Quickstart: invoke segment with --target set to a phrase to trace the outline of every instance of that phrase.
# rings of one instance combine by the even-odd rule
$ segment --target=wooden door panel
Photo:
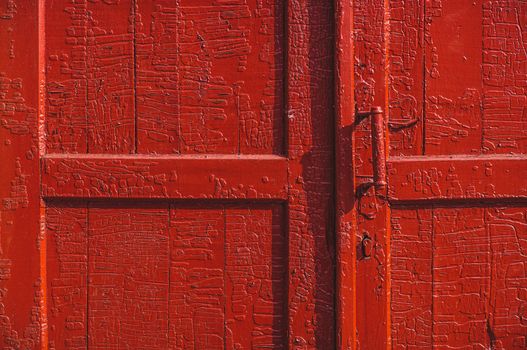
[[[114,2],[81,2],[73,4],[68,1],[52,1],[46,2],[45,34],[46,38],[46,93],[48,101],[46,122],[48,151],[60,153],[66,152],[83,153],[133,153],[135,149],[135,92],[134,47],[133,27],[130,23],[133,9],[133,0]]]
[[[226,258],[225,254],[226,246],[226,233],[225,212],[224,208],[170,208],[170,300],[169,304],[170,316],[169,331],[170,345],[174,348],[223,348],[225,336],[226,306]]]
[[[423,142],[425,121],[423,117],[424,97],[423,81],[425,77],[424,63],[426,56],[425,32],[423,23],[425,19],[425,0],[401,1],[393,0],[389,2],[390,10],[389,50],[387,57],[390,67],[389,107],[392,129],[398,131],[390,134],[389,144],[390,148],[390,155],[396,156],[407,155],[419,155],[423,153]],[[371,94],[379,96],[375,88],[379,89],[382,81],[378,80],[369,82]],[[377,0],[375,14],[380,17],[383,10],[381,3]],[[381,24],[377,24],[373,27],[369,26],[369,31],[379,30],[382,35]],[[371,67],[371,63],[367,62],[364,71]],[[371,55],[372,50],[368,50],[363,55]],[[382,52],[375,52],[375,56],[382,56]],[[368,105],[362,107],[367,109]]]
[[[257,346],[262,347],[285,348],[287,343],[287,239],[284,229],[284,212],[281,204],[219,205],[210,207],[177,205],[154,206],[150,204],[119,206],[93,203],[88,206],[65,206],[61,202],[47,208],[48,252],[50,342],[53,347],[84,348],[130,347],[139,349],[196,348],[210,349]]]
[[[522,321],[525,305],[525,237],[527,230],[525,207],[515,206],[501,207],[480,206],[473,208],[466,207],[450,208],[398,208],[392,211],[392,324],[394,348],[405,348],[410,345],[416,348],[447,347],[472,348],[476,346],[483,348],[520,349],[525,347],[525,326]]]
[[[432,2],[419,1],[404,3],[396,1],[390,3],[390,28],[386,38],[389,42],[387,59],[390,64],[389,84],[390,134],[391,155],[427,155],[517,153],[525,153],[525,128],[524,121],[526,90],[523,82],[525,73],[524,64],[527,58],[523,50],[525,26],[522,19],[526,10],[524,4],[515,1],[493,2],[446,1]],[[361,58],[356,68],[359,74],[357,98],[360,109],[368,109],[371,102],[381,103],[383,77],[363,77],[361,72],[366,72],[374,66],[382,66],[382,53],[378,46],[382,39],[382,22],[363,24],[365,14],[360,10],[355,30],[364,33],[359,36],[357,56]],[[373,17],[382,19],[383,2],[373,2],[369,8]],[[367,146],[368,133],[360,138],[364,138]],[[369,44],[363,48],[362,41]],[[376,44],[368,43],[375,40]]]
[[[419,348],[435,347],[521,349],[526,347],[525,330],[521,321],[525,301],[523,297],[523,266],[525,262],[522,243],[527,221],[522,204],[525,199],[525,127],[523,119],[527,91],[518,77],[526,74],[523,63],[527,59],[523,50],[525,29],[522,20],[527,8],[519,2],[466,2],[445,1],[427,4],[424,23],[425,61],[425,75],[423,80],[425,95],[422,157],[392,157],[388,160],[390,189],[388,195],[392,205],[391,220],[392,285],[391,290],[392,336],[394,348],[405,348],[409,345]],[[401,132],[392,130],[391,136]]]
[[[131,1],[45,2],[45,98],[44,142],[47,148],[41,152],[41,194],[46,204],[46,253],[41,264],[47,273],[46,294],[50,328],[44,341],[52,348],[116,348],[181,349],[282,348],[327,349],[335,346],[334,320],[333,193],[333,57],[333,5],[314,1]]]
[[[136,23],[138,83],[137,87],[138,105],[138,139],[140,152],[174,153],[283,153],[283,110],[284,60],[283,49],[285,42],[283,23],[285,8],[283,1],[271,1],[257,4],[256,1],[220,4],[213,4],[209,1],[181,1],[177,7],[166,1],[156,1],[149,3],[138,3]]]
[[[240,348],[257,347],[325,349],[335,348],[334,213],[334,161],[333,2],[287,0],[267,1],[58,1],[8,2],[0,7],[0,36],[6,43],[0,55],[0,93],[0,131],[5,155],[0,190],[2,195],[0,249],[0,343],[3,347],[31,349],[136,348]],[[178,243],[177,226],[187,227],[184,234],[200,234],[201,220],[219,225],[220,236],[210,240],[200,237]],[[200,266],[206,244],[211,244],[217,261]],[[184,263],[174,252],[184,248],[191,258]]]
[[[523,45],[521,17],[526,13],[526,6],[516,2],[468,2],[445,1],[426,4],[424,28],[425,60],[423,124],[422,153],[414,156],[397,156],[397,149],[388,158],[388,197],[391,207],[391,230],[388,234],[391,248],[391,329],[394,348],[430,348],[435,347],[521,349],[526,346],[525,330],[521,321],[524,306],[522,267],[525,261],[521,243],[527,222],[522,205],[526,197],[525,187],[524,126],[521,120],[525,110],[523,101],[527,92],[516,77],[526,73],[522,67],[513,72],[525,59],[524,51],[515,49]],[[389,133],[398,139],[419,125],[415,124],[401,130],[391,129]],[[518,66],[510,60],[513,55]]]
[[[413,143],[422,144],[422,151],[414,154],[442,154],[525,153],[525,127],[523,120],[526,91],[522,78],[526,74],[522,67],[527,59],[524,50],[518,49],[524,45],[525,24],[521,20],[526,10],[524,4],[513,1],[497,2],[484,1],[473,4],[466,2],[442,1],[419,6],[427,9],[420,27],[416,31],[422,33],[424,51],[414,50],[414,30],[409,28],[402,38],[397,32],[400,18],[415,18],[413,9],[407,5],[401,9],[397,4],[389,12],[395,15],[397,25],[390,30],[390,60],[393,70],[390,74],[392,85],[390,99],[390,122],[404,124],[412,120],[415,113],[411,109],[401,113],[399,91],[404,91],[410,101],[417,101],[418,120],[404,130],[391,133],[391,145],[394,155],[413,153],[397,153],[403,141],[413,140],[412,135],[419,135]],[[401,62],[397,51],[402,47],[411,67],[418,65],[421,59],[425,58],[424,77],[409,68],[404,70],[405,84],[401,84],[399,65],[393,65]],[[426,98],[422,100],[422,92],[408,92],[417,81],[424,87]],[[397,118],[401,114],[405,114],[403,119]]]
[[[129,2],[88,2],[71,5],[68,1],[48,2],[46,12],[46,32],[48,103],[47,132],[51,136],[48,141],[49,152],[110,153],[209,153],[284,154],[284,100],[285,2],[280,0],[260,3],[255,0],[247,3],[214,4],[210,2],[181,1],[176,5],[168,1]]]
[[[88,295],[88,244],[87,239],[88,221],[86,204],[59,204],[55,203],[47,205],[46,212],[46,232],[47,236],[46,257],[48,302],[49,348],[56,348],[61,345],[67,349],[82,349],[87,347],[86,335]]]
[[[395,349],[408,347],[418,349],[431,349],[433,344],[432,331],[433,325],[431,304],[432,300],[432,229],[433,223],[432,210],[419,208],[392,210],[391,223],[391,260],[392,264],[391,297],[391,324],[393,341],[391,346]]]
[[[524,49],[526,41],[525,36],[526,27],[525,18],[527,11],[527,4],[515,1],[506,1],[502,2],[485,2],[483,13],[483,81],[484,85],[483,110],[483,124],[484,128],[483,151],[487,153],[527,153],[527,144],[525,119],[527,95],[525,81],[527,54]]]
[[[285,34],[284,30],[285,2],[280,0],[264,2],[253,1],[221,4],[208,1],[182,1],[171,18],[177,19],[179,27],[177,52],[177,86],[179,97],[179,128],[178,133],[181,153],[283,153],[283,116],[284,56]],[[157,33],[151,33],[154,50],[145,58],[154,65],[164,61],[156,56],[164,38]],[[152,25],[160,18],[169,19],[163,8],[159,6],[160,15],[154,14]],[[142,8],[139,4],[139,14]]]
[[[47,136],[45,140],[48,153],[87,153],[88,122],[87,117],[87,106],[88,84],[86,76],[87,64],[87,56],[85,43],[82,43],[82,35],[86,32],[87,20],[83,14],[86,10],[84,5],[80,3],[75,5],[66,0],[49,2],[46,9],[45,19],[47,24],[45,29],[46,65],[45,76],[47,80],[46,85],[46,124]],[[65,37],[69,27],[69,37]],[[80,38],[78,44],[75,34]]]
[[[136,148],[135,141],[135,117],[136,113],[135,98],[134,42],[133,33],[130,23],[134,1],[130,0],[107,2],[86,2],[85,14],[81,15],[86,21],[86,36],[82,35],[79,38],[77,33],[73,34],[76,38],[74,45],[81,45],[86,54],[84,78],[87,85],[86,111],[88,136],[87,146],[87,153],[133,153]],[[75,21],[72,26],[67,27],[67,32],[78,29]]]
[[[423,118],[424,138],[423,154],[429,155],[438,154],[479,154],[482,150],[482,141],[484,132],[482,122],[482,99],[484,92],[482,83],[483,79],[482,53],[484,40],[482,36],[483,8],[482,1],[474,5],[466,1],[445,1],[426,5],[424,36],[425,44],[425,73],[423,81],[425,97]]]
[[[356,290],[355,301],[356,335],[348,336],[355,339],[353,346],[369,349],[380,349],[385,347],[388,329],[387,318],[387,304],[380,301],[385,299],[387,290],[387,279],[384,261],[388,249],[384,238],[386,234],[386,206],[378,206],[375,201],[370,202],[362,200],[360,204],[358,200],[350,206],[357,208],[367,208],[368,213],[357,210],[352,222],[356,227],[354,240],[356,244]],[[385,0],[359,0],[353,2],[353,22],[354,32],[353,51],[349,52],[354,58],[354,111],[367,111],[373,106],[386,106],[385,96],[387,94],[384,71],[386,67],[384,52],[388,49],[385,34]],[[373,173],[371,154],[372,135],[370,123],[357,123],[356,118],[354,123],[350,125],[354,134],[350,141],[353,163],[352,169],[355,179],[353,192],[356,196],[367,187]],[[362,259],[361,241],[375,241],[375,247],[367,259]],[[367,195],[368,199],[375,198],[371,191]],[[372,208],[376,217],[370,216]],[[347,232],[344,228],[343,235]]]
[[[171,344],[186,348],[222,348],[249,347],[253,346],[260,347],[285,348],[287,323],[286,312],[287,241],[283,228],[283,212],[280,205],[257,205],[248,207],[226,207],[219,209],[195,209],[171,207],[171,296],[170,300],[171,322],[170,334],[176,335]]]
[[[169,268],[168,235],[168,210],[141,208],[96,208],[89,206],[88,211],[88,283],[87,323],[88,339],[88,348],[113,348],[127,347],[161,349],[167,347],[168,314],[166,310],[169,290],[168,275]]]
[[[225,301],[226,319],[226,336],[227,348],[234,347],[248,348],[253,347],[268,347],[282,349],[286,349],[287,309],[287,236],[284,231],[284,219],[282,207],[276,206],[266,208],[258,207],[235,209],[225,209],[225,273],[226,277],[225,286],[227,293],[232,295]]]
[[[525,201],[525,86],[525,4],[515,1],[360,1],[353,1],[354,47],[354,66],[356,111],[367,111],[374,106],[381,106],[385,112],[386,132],[388,193],[381,193],[373,187],[372,134],[369,123],[357,121],[351,125],[356,195],[355,239],[357,243],[356,298],[357,347],[374,349],[387,347],[406,348],[454,347],[459,348],[525,348],[526,341],[514,309],[523,307],[522,299],[512,292],[501,292],[499,301],[490,296],[498,280],[493,271],[510,268],[491,256],[508,255],[506,246],[492,244],[502,235],[491,228],[489,213],[517,212],[514,216],[520,228],[527,221],[521,212]],[[524,264],[520,253],[509,253],[517,257],[511,264]],[[516,291],[521,294],[521,282],[517,282]],[[498,303],[502,305],[500,312],[493,307]],[[448,226],[456,221],[457,227]]]

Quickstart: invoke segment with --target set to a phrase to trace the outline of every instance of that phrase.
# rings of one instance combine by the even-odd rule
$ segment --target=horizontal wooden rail
[[[468,199],[493,199],[508,198],[527,199],[527,156],[472,156],[435,157],[428,156],[424,157],[392,157],[388,163],[388,177],[389,187],[388,196],[391,201],[411,201],[445,199],[463,200]]]
[[[159,198],[172,199],[189,198],[274,199],[283,200],[287,198],[287,159],[279,156],[248,156],[226,155],[202,156],[159,156],[137,155],[88,155],[48,155],[42,158],[42,197],[47,198]]]

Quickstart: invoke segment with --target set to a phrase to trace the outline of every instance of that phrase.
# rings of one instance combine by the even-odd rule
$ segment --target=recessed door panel
[[[109,204],[71,205],[56,203],[47,210],[49,305],[51,346],[71,348],[106,348],[131,347],[143,349],[189,348],[218,349],[237,347],[262,347],[285,348],[287,341],[287,285],[288,247],[284,226],[284,210],[281,204],[194,206],[178,204],[155,206],[151,204],[117,206]]]
[[[507,349],[519,349],[525,345],[525,327],[521,320],[527,301],[524,296],[525,282],[525,242],[527,231],[525,208],[517,206],[507,207],[480,206],[476,208],[461,207],[457,208],[403,208],[392,211],[392,285],[391,289],[393,348],[412,346],[420,348],[478,346],[484,348],[498,345]]]

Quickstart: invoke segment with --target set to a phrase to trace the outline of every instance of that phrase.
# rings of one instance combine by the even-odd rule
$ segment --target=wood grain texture
[[[481,108],[482,84],[482,2],[457,1],[438,1],[430,4],[426,7],[425,20],[425,41],[426,45],[425,60],[425,100],[424,154],[430,155],[437,154],[477,154],[481,152],[482,127]]]
[[[87,307],[88,291],[88,211],[85,205],[62,205],[51,204],[46,209],[47,264],[48,282],[48,299],[49,349],[87,349],[88,341],[88,311]]]
[[[525,283],[524,263],[525,259],[524,249],[527,221],[525,207],[504,207],[398,209],[393,211],[392,224],[393,283],[392,288],[392,325],[394,337],[393,348],[400,349],[411,347],[420,348],[442,347],[447,348],[474,348],[521,349],[526,347],[525,326],[522,321],[526,303],[524,295]]]
[[[50,296],[50,348],[73,349],[125,347],[163,349],[206,349],[266,347],[287,348],[287,240],[283,225],[285,212],[282,205],[277,204],[213,206],[195,205],[156,205],[148,204],[119,206],[104,204],[68,205],[63,202],[56,202],[47,209],[48,261]]]
[[[335,133],[335,222],[336,248],[336,321],[336,349],[352,349],[356,342],[356,300],[355,296],[356,286],[356,236],[354,230],[356,215],[354,210],[349,209],[353,207],[355,188],[352,157],[353,151],[353,138],[351,134],[352,125],[354,121],[353,41],[351,35],[353,27],[353,5],[344,0],[335,2]]]
[[[73,3],[62,0],[46,3],[46,70],[47,114],[46,119],[47,145],[50,152],[97,153],[133,153],[135,149],[134,46],[134,0],[99,2],[90,2],[84,1]]]
[[[391,151],[394,156],[409,155],[487,154],[504,153],[521,154],[525,152],[525,80],[527,55],[525,51],[525,24],[523,19],[527,10],[525,3],[514,1],[455,1],[441,0],[424,2],[390,2],[389,60],[390,64],[389,81]],[[370,86],[378,86],[382,81],[381,77],[372,77],[369,83],[363,77],[357,82],[358,91],[372,91]],[[371,37],[360,34],[358,52],[363,51],[361,42],[371,41]],[[356,66],[366,72],[370,66],[361,59]],[[380,54],[379,48],[371,50],[370,58]],[[356,21],[363,23],[363,12],[357,12],[359,17]]]
[[[166,349],[168,342],[168,314],[167,310],[169,290],[169,263],[168,210],[160,208],[102,208],[90,206],[88,213],[88,301],[87,305],[88,315],[88,347],[97,349],[114,348]]]
[[[230,208],[226,210],[225,225],[225,252],[226,256],[225,265],[225,286],[230,297],[226,304],[226,338],[227,348],[260,348],[287,349],[287,290],[286,285],[288,269],[287,246],[287,236],[284,231],[284,218],[280,207],[268,208]],[[247,329],[251,330],[250,335]]]
[[[98,153],[271,153],[284,154],[284,89],[285,1],[177,1],[155,0],[142,2],[129,1],[81,2],[56,1],[47,3],[47,109],[48,148],[53,152]]]
[[[389,98],[389,122],[392,126],[390,130],[390,151],[392,155],[419,155],[423,153],[423,137],[425,121],[424,100],[424,93],[423,84],[425,80],[424,64],[426,48],[425,39],[425,8],[429,4],[424,0],[407,1],[389,0],[389,42],[388,61],[390,65],[388,88]]]
[[[482,122],[483,136],[483,153],[515,153],[522,154],[527,152],[527,128],[525,122],[525,116],[527,112],[527,87],[525,82],[527,73],[527,52],[525,48],[527,44],[525,17],[527,13],[527,4],[515,1],[488,1],[483,1],[483,63],[482,67],[483,91],[483,118]]]
[[[493,309],[497,302],[491,295],[500,270],[500,261],[493,256],[509,255],[507,245],[495,245],[487,214],[504,217],[512,210],[517,223],[511,231],[518,232],[524,223],[525,181],[525,60],[525,3],[516,1],[354,1],[355,75],[356,110],[368,110],[373,106],[383,106],[388,113],[385,130],[389,136],[390,153],[387,158],[389,191],[386,196],[371,189],[372,176],[375,172],[371,159],[371,132],[366,122],[355,125],[353,150],[355,175],[357,225],[356,231],[357,271],[357,348],[525,348],[525,340],[517,323],[522,311],[513,311],[522,298],[512,292],[500,294],[500,310]],[[500,326],[495,324],[495,313],[500,313]],[[395,208],[391,218],[389,208]]]
[[[189,349],[232,349],[259,348],[320,349],[399,348],[526,349],[525,247],[527,186],[525,182],[527,56],[525,51],[527,4],[512,0],[359,0],[355,1],[281,0],[148,0],[33,1],[7,0],[0,8],[0,129],[2,164],[0,173],[0,347],[8,349],[84,349],[88,348]],[[389,192],[386,196],[371,186],[372,175],[384,164],[373,161],[370,123],[353,123],[353,112],[379,106],[385,111]]]
[[[175,349],[214,348],[222,349],[224,347],[226,316],[225,303],[227,292],[226,288],[225,253],[225,210],[221,208],[181,208],[171,207],[170,212],[170,289],[169,309],[170,317],[169,331],[170,347]]]
[[[433,344],[432,330],[434,326],[431,313],[433,268],[432,263],[433,256],[432,249],[433,230],[432,211],[426,209],[412,209],[405,210],[393,210],[391,220],[392,229],[391,242],[392,265],[391,304],[391,323],[393,340],[392,347],[396,349],[414,348],[431,349]]]

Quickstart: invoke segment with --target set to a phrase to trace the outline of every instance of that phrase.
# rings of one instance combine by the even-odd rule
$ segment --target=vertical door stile
[[[351,134],[354,114],[354,92],[353,31],[353,8],[349,1],[343,0],[336,0],[335,17],[336,37],[335,50],[335,76],[336,136],[335,140],[336,162],[335,190],[337,250],[336,295],[337,325],[337,348],[342,350],[355,349],[356,337],[356,249],[356,220],[354,206],[354,192],[355,180],[353,174],[353,159],[354,139]]]
[[[289,225],[289,348],[335,349],[335,315],[334,308],[335,270],[333,221],[334,141],[335,136],[333,119],[334,58],[334,5],[331,1],[305,0],[289,0],[287,12],[288,24],[287,80],[288,166],[289,181],[288,206]]]
[[[389,92],[388,62],[389,0],[358,0],[353,2],[354,10],[353,49],[355,109],[355,119],[352,130],[354,145],[352,152],[354,166],[353,170],[356,181],[354,188],[354,209],[356,213],[355,227],[357,260],[356,271],[356,288],[357,346],[366,349],[385,349],[390,347],[389,300],[389,243],[387,223],[389,219],[389,210],[385,192],[385,186],[374,186],[375,173],[379,173],[375,167],[383,164],[374,161],[374,147],[386,148],[385,157],[388,152],[387,144],[388,138],[378,131],[386,133],[386,129],[389,110],[388,96]],[[383,127],[377,129],[376,136],[373,133],[370,120],[361,117],[373,118],[381,109],[383,113]],[[373,142],[376,137],[381,144]]]
[[[391,60],[390,53],[390,42],[391,30],[390,25],[391,15],[391,7],[390,0],[384,0],[384,20],[383,22],[384,46],[383,50],[384,54],[384,97],[384,120],[383,118],[384,147],[385,151],[381,160],[383,169],[386,173],[386,164],[387,160],[390,155],[390,135],[388,127],[388,122],[390,119],[390,94],[391,90],[390,73],[391,68],[390,65]],[[384,236],[385,262],[384,260],[386,275],[384,285],[384,300],[385,306],[384,317],[386,336],[386,341],[385,348],[388,350],[392,349],[391,336],[391,238],[391,208],[387,199],[387,187],[385,187],[380,195],[385,210],[384,217],[384,225],[385,229]],[[375,179],[375,168],[374,170],[374,181]]]
[[[40,188],[42,170],[40,160],[46,154],[45,133],[46,95],[46,61],[45,38],[45,0],[38,0],[38,14],[37,18],[38,24],[38,79],[39,83],[38,118],[38,170],[38,181]],[[39,198],[39,234],[40,252],[39,250],[40,259],[39,263],[41,284],[41,295],[42,301],[40,304],[40,322],[41,350],[48,350],[49,333],[48,326],[48,292],[47,269],[47,247],[46,224],[46,202],[41,198]]]

